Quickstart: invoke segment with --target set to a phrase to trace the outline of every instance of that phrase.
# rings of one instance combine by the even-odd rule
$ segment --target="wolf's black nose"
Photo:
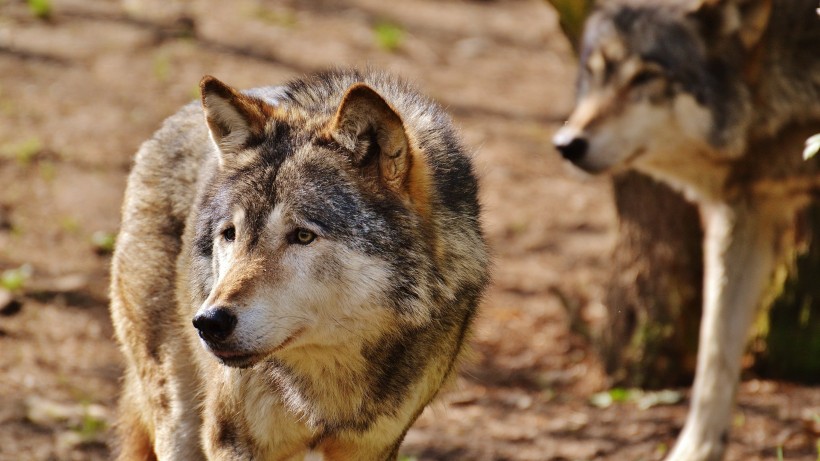
[[[574,137],[566,142],[556,142],[555,146],[564,158],[572,162],[576,162],[585,156],[588,149],[588,143],[584,138]]]
[[[200,337],[208,341],[222,341],[228,337],[232,332],[237,322],[236,316],[227,309],[222,307],[214,307],[196,315],[193,319],[193,325],[199,332]]]

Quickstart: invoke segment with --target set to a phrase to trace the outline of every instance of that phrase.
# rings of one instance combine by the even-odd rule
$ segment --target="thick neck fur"
[[[820,120],[820,61],[816,52],[820,47],[820,17],[816,13],[817,2],[810,0],[774,0],[771,15],[767,23],[765,32],[757,43],[748,49],[742,45],[737,35],[722,36],[714,31],[719,25],[704,20],[703,16],[693,15],[692,20],[702,40],[702,47],[707,53],[706,65],[712,82],[720,88],[710,103],[719,119],[713,121],[713,143],[735,157],[758,139],[775,137],[787,126]]]
[[[453,365],[438,363],[419,363],[418,369],[394,371],[390,368],[397,363],[412,364],[415,356],[422,352],[425,360],[430,359],[424,352],[429,345],[419,346],[399,347],[404,352],[393,358],[394,363],[375,360],[370,356],[372,345],[365,341],[353,340],[337,346],[307,346],[283,352],[249,369],[222,369],[225,378],[234,383],[238,390],[235,395],[264,396],[259,402],[242,402],[245,412],[254,412],[246,419],[261,433],[272,431],[281,423],[282,417],[300,422],[305,440],[295,443],[309,446],[327,438],[350,432],[358,433],[366,431],[376,424],[383,430],[395,431],[399,434],[406,429],[402,422],[425,405],[433,396],[442,383],[432,382],[426,377],[431,367],[438,368]],[[391,350],[390,343],[402,342],[408,345],[406,335],[392,337],[388,335],[376,341]],[[440,334],[421,331],[418,340],[425,341],[427,336],[440,336]],[[270,415],[270,418],[260,418],[259,414]],[[259,392],[259,388],[275,391]],[[401,388],[400,381],[407,385]]]
[[[285,408],[305,423],[308,428],[317,433],[340,427],[358,426],[364,422],[349,419],[361,414],[366,397],[369,393],[366,361],[362,354],[363,343],[355,342],[337,346],[313,346],[300,348],[283,354],[279,357],[260,363],[251,370],[253,385],[262,384],[276,388]]]
[[[817,188],[808,177],[818,171],[817,161],[805,162],[800,155],[803,142],[811,135],[820,131],[820,60],[817,53],[820,48],[820,18],[815,11],[817,4],[814,0],[775,0],[765,34],[754,48],[746,50],[735,40],[721,41],[708,33],[708,24],[699,24],[703,46],[707,53],[707,65],[728,93],[720,92],[715,101],[711,101],[713,116],[720,119],[713,122],[712,146],[689,146],[690,154],[685,165],[675,160],[653,159],[638,168],[684,192],[689,198],[699,202],[729,199],[739,194],[758,193],[784,195],[801,188]],[[769,187],[758,184],[802,176],[807,186],[803,187],[793,181],[779,190],[760,190]]]
[[[747,197],[755,196],[759,199],[804,203],[812,193],[820,188],[820,159],[803,160],[801,153],[802,145],[808,137],[820,131],[820,122],[803,125],[790,124],[773,137],[757,139],[747,145],[741,157],[735,160],[723,160],[710,154],[706,149],[692,149],[684,163],[671,158],[654,158],[636,165],[637,169],[668,184],[685,195],[689,200],[699,203],[708,203],[733,201]]]

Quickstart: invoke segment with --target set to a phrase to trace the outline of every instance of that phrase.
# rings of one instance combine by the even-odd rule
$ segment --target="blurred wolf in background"
[[[805,161],[801,156],[803,142],[820,127],[820,22],[816,13],[817,0],[701,0],[657,2],[606,1],[588,18],[582,42],[577,104],[566,125],[555,134],[554,144],[565,158],[582,169],[592,173],[633,168],[668,183],[699,204],[705,229],[705,289],[697,368],[689,416],[669,461],[720,460],[725,450],[746,339],[756,312],[774,281],[776,268],[795,252],[795,216],[807,204],[820,185],[817,160]]]
[[[287,84],[240,92],[209,76],[201,81],[202,104],[191,104],[172,117],[139,150],[126,192],[121,233],[113,262],[111,310],[117,336],[127,363],[119,424],[120,460],[301,460],[309,452],[328,460],[395,460],[406,431],[452,373],[487,280],[488,259],[480,225],[476,178],[448,116],[435,104],[394,78],[372,72],[333,71]]]

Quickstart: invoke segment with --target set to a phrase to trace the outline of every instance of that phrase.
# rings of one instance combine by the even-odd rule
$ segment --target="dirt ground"
[[[587,341],[571,331],[566,305],[578,306],[593,330],[608,320],[602,301],[615,226],[608,179],[583,177],[562,164],[549,145],[550,136],[572,107],[574,62],[551,9],[538,0],[270,1],[54,0],[47,19],[38,18],[22,0],[0,0],[0,272],[22,279],[21,302],[0,310],[0,460],[106,460],[122,362],[114,341],[106,304],[109,259],[105,243],[93,243],[117,233],[123,188],[133,153],[167,116],[195,96],[200,76],[210,73],[239,88],[273,84],[304,73],[333,66],[374,66],[403,75],[451,110],[474,154],[482,179],[486,231],[495,254],[494,280],[476,327],[473,360],[465,364],[455,386],[423,414],[409,434],[401,451],[408,460],[660,460],[672,444],[685,416],[687,389],[671,394],[673,403],[646,408],[635,401],[594,406],[608,382]],[[727,460],[817,460],[820,431],[820,394],[819,389],[751,378],[742,383]]]

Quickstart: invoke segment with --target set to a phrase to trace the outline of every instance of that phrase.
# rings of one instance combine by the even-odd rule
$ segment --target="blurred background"
[[[609,179],[584,177],[562,164],[549,139],[573,106],[575,57],[548,2],[536,0],[306,0],[302,1],[218,0],[0,0],[0,306],[0,460],[100,460],[109,458],[110,431],[122,367],[107,311],[108,266],[119,224],[119,208],[133,154],[167,116],[198,96],[198,80],[209,73],[238,88],[275,84],[303,74],[336,66],[379,67],[402,76],[447,107],[472,150],[481,179],[486,232],[495,255],[494,279],[472,337],[473,354],[453,386],[417,422],[402,447],[403,460],[661,460],[683,424],[688,394],[686,387],[647,391],[614,386],[596,352],[598,334],[619,312],[604,307],[617,225]],[[816,388],[748,376],[741,387],[728,460],[818,459],[820,396]]]

